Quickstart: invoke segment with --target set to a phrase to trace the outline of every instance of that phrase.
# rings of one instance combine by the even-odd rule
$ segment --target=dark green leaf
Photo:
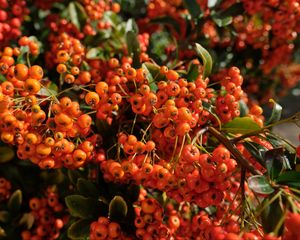
[[[233,5],[228,8],[227,8],[224,10],[217,13],[215,13],[219,16],[227,17],[230,16],[236,16],[244,13],[245,9],[244,11],[243,3],[240,2],[240,3],[233,4]]]
[[[294,171],[286,171],[279,175],[277,179],[276,180],[277,184],[278,183],[286,184],[291,182],[295,183],[300,182],[300,172]]]
[[[0,163],[4,163],[9,161],[13,159],[15,154],[14,153],[13,149],[11,147],[5,146],[1,146],[0,149]]]
[[[203,70],[203,75],[204,79],[209,76],[212,70],[212,66],[213,64],[211,56],[207,50],[200,45],[201,44],[196,43],[195,46],[196,52],[198,56],[202,59],[204,71]]]
[[[72,224],[68,229],[68,237],[71,239],[77,240],[88,239],[90,230],[90,225],[92,221],[91,220],[81,219]]]
[[[248,178],[248,182],[249,188],[253,190],[255,192],[259,194],[270,194],[274,192],[274,190],[269,183],[266,177],[262,175],[255,175]]]
[[[139,67],[140,63],[139,59],[140,55],[140,46],[139,42],[137,38],[137,34],[132,31],[128,31],[126,34],[126,40],[128,51],[128,52],[133,58],[133,65]]]
[[[68,169],[68,172],[67,172],[69,179],[72,184],[76,185],[78,178],[82,177],[82,174],[79,172],[80,171],[75,169],[75,170]]]
[[[168,25],[173,27],[177,33],[180,33],[180,27],[177,21],[173,18],[168,16],[166,16],[162,17],[156,18],[150,21],[150,23],[159,24]]]
[[[194,81],[198,78],[199,74],[199,66],[195,64],[192,63],[189,68],[187,75],[187,79],[189,82],[193,82]]]
[[[83,178],[79,178],[77,182],[77,188],[80,194],[87,197],[93,197],[97,198],[99,196],[99,192],[97,188],[92,182],[87,180]]]
[[[0,211],[0,222],[5,223],[9,221],[11,217],[9,212],[5,210],[1,210],[3,211]]]
[[[149,83],[149,85],[152,91],[155,92],[156,92],[158,88],[156,84],[156,79],[162,79],[159,72],[159,66],[156,65],[151,63],[144,63],[143,62],[142,67],[146,72],[146,77]]]
[[[249,110],[247,105],[244,100],[240,100],[239,103],[240,117],[242,117],[246,116],[249,112]]]
[[[21,189],[20,191],[19,189],[14,192],[13,193],[8,201],[7,205],[10,210],[16,212],[20,209],[22,202],[22,194]]]
[[[124,199],[120,196],[115,196],[111,201],[109,205],[109,216],[112,221],[120,221],[120,220],[125,218],[128,210],[127,205]]]
[[[272,99],[269,101],[273,103],[273,107],[271,117],[266,121],[265,125],[267,125],[271,124],[280,120],[282,111],[282,107]]]
[[[264,155],[267,150],[267,149],[259,144],[258,143],[245,141],[243,144],[245,147],[255,159],[258,162],[263,166],[265,166],[265,164]]]
[[[261,214],[262,223],[264,231],[264,232],[269,233],[274,231],[277,224],[280,218],[281,219],[283,216],[284,212],[280,204],[279,199],[277,199],[273,202],[270,205],[268,202],[273,196],[274,195],[270,195],[268,199],[267,197],[263,202],[263,204],[268,204],[268,205],[263,211]],[[281,229],[280,229],[281,231],[283,230]]]
[[[266,165],[270,179],[274,180],[275,179],[277,178],[281,171],[288,169],[291,169],[290,165],[288,160],[284,154],[284,149],[282,148],[277,148],[269,150],[265,153],[264,159],[265,158]]]
[[[237,133],[244,134],[255,131],[261,129],[260,127],[254,120],[249,117],[236,117],[231,121],[222,126],[222,130],[227,132],[230,133],[236,134]]]
[[[65,199],[66,204],[70,211],[70,214],[75,217],[79,217],[84,219],[91,218],[96,215],[98,214],[98,209],[97,200],[91,198],[87,198],[80,195],[69,195],[71,196],[67,196]]]
[[[200,6],[197,2],[196,0],[184,0],[184,3],[189,12],[192,17],[192,18],[196,19],[200,17],[202,12]]]
[[[293,154],[297,153],[296,152],[294,148],[287,140],[280,137],[272,133],[273,132],[268,132],[267,137],[267,141],[271,143],[273,147],[277,148],[279,147],[283,147],[289,152]]]

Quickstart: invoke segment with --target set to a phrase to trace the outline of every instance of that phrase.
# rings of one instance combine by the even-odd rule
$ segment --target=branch
[[[209,127],[208,129],[208,133],[209,132],[215,137],[228,149],[235,158],[238,163],[246,169],[250,171],[252,174],[257,175],[262,175],[262,173],[256,169],[255,169],[253,165],[249,163],[247,159],[245,159],[238,149],[237,149],[235,145],[233,144],[217,130],[213,127]]]

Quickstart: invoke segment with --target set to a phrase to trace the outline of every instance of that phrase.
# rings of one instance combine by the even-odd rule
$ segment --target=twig
[[[216,129],[213,127],[209,127],[208,130],[211,134],[219,140],[232,154],[235,157],[236,161],[246,169],[250,171],[252,174],[257,175],[262,175],[262,173],[256,169],[255,170],[254,166],[247,161],[236,147],[234,144],[233,144]]]

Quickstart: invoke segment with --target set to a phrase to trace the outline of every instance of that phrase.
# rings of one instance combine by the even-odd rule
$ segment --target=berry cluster
[[[24,20],[24,17],[29,14],[29,10],[26,6],[26,1],[22,0],[14,0],[10,1],[6,0],[1,0],[0,3],[0,45],[1,47],[8,43],[11,39],[16,39],[22,35],[20,34],[22,34],[20,29]]]
[[[90,228],[90,240],[107,240],[118,239],[125,240],[132,239],[127,237],[122,233],[121,228],[119,224],[115,222],[111,222],[108,218],[104,217],[99,217],[97,221],[91,223]]]
[[[26,230],[21,233],[22,239],[23,240],[37,239],[36,240],[45,238],[50,239],[58,239],[60,235],[61,230],[67,222],[68,218],[64,209],[64,204],[60,203],[59,196],[56,190],[51,187],[48,187],[45,193],[45,196],[41,198],[35,197],[30,199],[29,206],[31,210],[30,214],[34,217],[34,226],[30,230]]]

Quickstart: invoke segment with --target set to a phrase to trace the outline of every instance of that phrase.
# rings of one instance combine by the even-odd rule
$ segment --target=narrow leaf
[[[199,74],[199,66],[195,64],[192,63],[189,68],[187,75],[187,79],[189,82],[193,82],[194,81],[198,78]]]
[[[197,43],[195,44],[196,48],[196,52],[198,56],[202,59],[204,71],[203,70],[204,79],[209,76],[212,70],[212,64],[213,64],[211,56],[207,50],[200,45],[200,44]]]
[[[25,225],[26,227],[26,229],[30,229],[33,225],[35,220],[34,216],[30,213],[24,213],[20,220],[19,221],[19,225]]]
[[[268,150],[265,154],[264,158],[266,163],[266,165],[270,179],[274,180],[275,179],[279,176],[280,172],[287,169],[291,169],[290,165],[288,160],[284,154],[284,149],[282,148],[273,148],[275,149]]]
[[[275,122],[279,121],[281,117],[282,111],[282,107],[272,99],[270,99],[269,102],[273,103],[273,107],[271,117],[267,120],[265,124],[266,126]]]
[[[19,189],[14,192],[13,193],[10,198],[7,204],[8,208],[12,211],[16,212],[20,209],[22,202],[22,194],[21,189],[20,191]]]
[[[150,63],[144,63],[143,62],[142,67],[146,72],[146,77],[149,83],[149,84],[151,91],[156,92],[158,88],[156,84],[156,78],[159,77],[160,77],[159,71],[159,67],[157,65]],[[163,78],[158,78],[161,79]]]
[[[255,143],[256,142],[251,142],[245,141],[243,144],[245,147],[255,159],[258,162],[263,166],[265,166],[265,164],[264,155],[267,150],[267,149],[259,144]]]
[[[276,180],[277,183],[283,183],[296,182],[300,182],[300,172],[294,171],[287,171],[279,175],[277,179]]]
[[[112,221],[116,220],[120,221],[122,219],[126,217],[127,213],[128,210],[127,205],[124,199],[120,196],[115,196],[111,201],[109,205],[109,216]]]
[[[248,182],[249,188],[250,188],[255,192],[259,194],[270,194],[275,191],[274,190],[271,186],[267,180],[265,176],[261,175],[255,175],[248,178]]]
[[[70,2],[68,7],[68,11],[71,23],[72,22],[79,30],[80,28],[80,24],[77,11],[76,6],[74,2]]]
[[[244,117],[245,116],[249,113],[249,109],[247,105],[244,100],[240,100],[239,103],[240,117]]]
[[[236,117],[231,121],[227,123],[224,125],[223,126],[222,130],[227,132],[230,133],[237,134],[235,133],[245,134],[250,132],[255,131],[260,129],[260,127],[254,120],[249,117]]]

